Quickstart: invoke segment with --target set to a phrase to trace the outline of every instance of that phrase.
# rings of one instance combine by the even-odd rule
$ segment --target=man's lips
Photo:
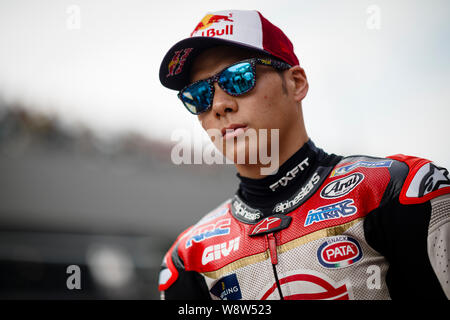
[[[221,132],[224,139],[234,138],[235,137],[243,133],[248,129],[247,125],[243,124],[231,124],[231,125],[222,129]]]

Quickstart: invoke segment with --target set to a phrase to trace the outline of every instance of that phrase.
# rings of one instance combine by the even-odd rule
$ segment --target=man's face
[[[256,85],[251,91],[241,96],[234,97],[227,94],[215,83],[215,91],[212,108],[197,116],[202,126],[211,136],[211,132],[220,133],[218,138],[216,133],[211,139],[219,150],[228,158],[236,163],[238,155],[245,151],[245,160],[248,165],[249,153],[258,154],[263,147],[269,156],[271,148],[271,129],[279,129],[279,149],[283,148],[283,143],[288,143],[287,139],[289,131],[293,129],[293,124],[298,121],[298,112],[299,104],[292,96],[291,90],[285,87],[282,79],[283,75],[278,74],[273,67],[257,65],[256,70]],[[211,77],[233,63],[252,57],[249,53],[238,49],[227,47],[216,47],[203,52],[195,61],[191,70],[191,82]],[[252,131],[257,133],[258,143],[252,143],[243,139],[238,139],[239,135],[244,135]],[[267,144],[258,147],[261,134],[264,130],[259,129],[266,129],[267,135]]]

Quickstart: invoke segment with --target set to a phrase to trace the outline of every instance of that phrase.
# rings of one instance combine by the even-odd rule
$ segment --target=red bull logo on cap
[[[194,48],[185,48],[187,49],[175,51],[174,55],[171,61],[169,62],[168,67],[168,73],[165,77],[173,76],[179,74],[182,70],[186,59],[193,49]]]
[[[195,33],[197,37],[198,36],[202,36],[211,37],[226,35],[233,35],[233,24],[228,24],[223,28],[217,29],[212,26],[217,23],[224,22],[233,22],[232,17],[232,12],[228,15],[216,15],[208,14],[200,21],[191,34],[191,38]]]

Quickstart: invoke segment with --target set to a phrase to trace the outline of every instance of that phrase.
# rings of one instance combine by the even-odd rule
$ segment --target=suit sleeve
[[[435,199],[430,200],[432,209],[432,211],[428,230],[427,247],[428,255],[432,267],[446,295],[447,299],[450,299],[450,272],[449,268],[450,256],[449,252],[450,248],[450,194],[442,196]]]
[[[178,240],[183,236],[183,232],[164,257],[159,276],[159,292],[160,290],[162,300],[210,300],[211,298],[205,280],[198,272],[185,270],[184,263],[178,254]]]
[[[449,258],[448,249],[450,249],[450,182],[447,170],[437,166],[428,160],[413,157],[401,156],[399,160],[408,164],[408,171],[406,177],[391,177],[397,183],[400,178],[402,188],[394,192],[386,191],[387,197],[380,207],[369,214],[364,223],[364,229],[367,241],[372,247],[386,257],[389,263],[389,269],[386,276],[386,281],[391,297],[400,299],[417,298],[429,299],[450,298],[449,285]]]

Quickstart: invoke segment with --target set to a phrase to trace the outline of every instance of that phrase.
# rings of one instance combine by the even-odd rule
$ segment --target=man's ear
[[[297,102],[301,102],[305,97],[308,91],[309,86],[304,69],[297,65],[297,66],[292,67],[288,70],[286,75],[288,78],[289,82],[294,98]]]

